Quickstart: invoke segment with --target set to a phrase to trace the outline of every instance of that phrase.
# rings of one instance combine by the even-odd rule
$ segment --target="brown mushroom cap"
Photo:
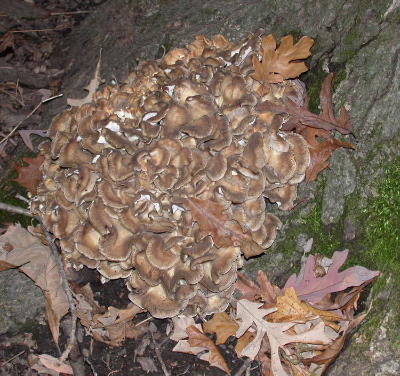
[[[43,178],[32,204],[32,212],[41,216],[48,229],[59,239],[64,256],[78,269],[83,266],[95,269],[106,279],[125,278],[133,302],[159,318],[169,317],[182,313],[191,315],[212,313],[226,309],[233,292],[238,270],[246,258],[261,254],[272,244],[282,223],[275,215],[267,212],[266,200],[278,203],[283,211],[290,209],[296,197],[298,184],[302,181],[310,162],[309,146],[301,135],[284,130],[283,117],[267,111],[262,112],[260,104],[266,100],[283,105],[288,97],[304,105],[304,90],[297,80],[284,81],[277,84],[263,83],[254,79],[253,60],[264,53],[259,35],[254,35],[234,45],[219,34],[210,40],[201,35],[186,47],[170,51],[160,60],[141,62],[123,84],[104,88],[94,94],[92,102],[66,111],[54,118],[48,134],[52,141],[43,143],[40,149],[45,158],[41,169]]]

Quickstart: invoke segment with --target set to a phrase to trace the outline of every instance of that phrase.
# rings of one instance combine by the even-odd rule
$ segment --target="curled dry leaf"
[[[380,273],[377,271],[371,271],[361,266],[355,266],[347,269],[341,272],[338,271],[347,258],[349,250],[335,252],[332,258],[332,263],[326,275],[322,277],[316,277],[314,273],[315,258],[312,254],[308,257],[298,276],[294,273],[287,281],[284,288],[294,287],[298,297],[312,304],[317,303],[327,294],[344,290],[349,287],[358,286],[377,277]]]
[[[218,367],[230,375],[230,371],[224,359],[220,353],[218,349],[211,339],[206,336],[200,329],[192,325],[186,329],[188,336],[188,340],[181,340],[177,343],[173,349],[173,351],[182,352],[197,355],[205,350],[209,350],[200,356],[200,359],[207,361],[211,366]]]
[[[30,192],[34,194],[36,193],[37,187],[41,179],[41,175],[40,168],[44,160],[44,156],[38,155],[37,157],[31,158],[26,157],[21,160],[27,164],[27,166],[15,165],[15,168],[19,176],[13,180],[25,188]]]
[[[241,298],[254,301],[260,301],[266,304],[275,304],[277,296],[281,295],[282,293],[279,288],[271,283],[266,275],[263,271],[259,270],[257,273],[257,279],[258,285],[241,273],[238,273],[238,279],[236,283],[236,288],[241,294]]]
[[[14,268],[18,268],[31,279],[41,288],[45,297],[46,309],[46,315],[53,338],[56,343],[58,342],[59,330],[59,323],[62,317],[68,312],[69,308],[67,297],[63,288],[61,278],[50,248],[44,245],[36,238],[18,224],[9,227],[4,235],[0,236],[0,254],[1,270],[5,270],[7,264]],[[9,245],[13,246],[12,250],[6,251],[5,249],[10,249]]]
[[[252,77],[256,80],[262,83],[278,83],[290,78],[294,78],[307,71],[308,69],[304,62],[296,61],[309,57],[311,54],[310,49],[314,42],[312,39],[306,36],[302,37],[296,44],[293,44],[293,35],[288,35],[282,38],[279,46],[277,49],[276,41],[273,35],[271,34],[261,39],[262,43],[263,55],[261,63],[256,56],[253,56],[253,65],[255,72]]]

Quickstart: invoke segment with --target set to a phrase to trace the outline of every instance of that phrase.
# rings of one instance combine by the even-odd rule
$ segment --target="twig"
[[[31,201],[27,198],[23,196],[18,193],[17,193],[15,197],[18,199],[27,203],[30,204]]]
[[[50,16],[69,15],[80,14],[86,13],[90,13],[93,11],[72,11],[70,12],[54,12],[50,13]]]
[[[163,372],[165,376],[170,376],[170,375],[162,358],[160,348],[156,343],[154,339],[153,333],[154,332],[150,331],[154,347],[155,352],[158,360],[161,365]]]
[[[70,25],[66,25],[62,26],[62,24],[60,27],[43,29],[35,29],[17,30],[12,30],[8,32],[13,33],[23,33],[36,32],[40,32],[55,31],[62,30],[67,28],[71,28],[71,26]]]
[[[246,372],[246,371],[250,366],[252,362],[253,361],[249,358],[247,358],[243,363],[239,370],[232,376],[240,376],[244,373]]]
[[[134,327],[137,327],[150,320],[154,318],[151,316],[147,318],[134,325]]]
[[[54,99],[61,97],[64,94],[60,94],[43,100],[23,119],[19,122],[17,124],[12,130],[9,134],[0,141],[0,145],[7,141],[16,131],[22,123],[33,115],[40,107],[43,104]]]
[[[11,362],[18,357],[24,353],[25,353],[26,350],[24,350],[19,353],[15,355],[9,359],[7,360],[3,363],[2,362],[2,366],[3,366]]]
[[[4,210],[10,212],[27,216],[32,217],[34,217],[29,210],[16,206],[8,204],[2,203],[0,203],[0,210]]]

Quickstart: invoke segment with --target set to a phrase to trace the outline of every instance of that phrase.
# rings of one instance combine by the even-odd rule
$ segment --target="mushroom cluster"
[[[271,112],[257,110],[256,105],[266,100],[279,103],[286,97],[298,102],[304,101],[304,87],[298,79],[260,81],[254,74],[254,59],[260,60],[263,52],[261,35],[254,35],[234,45],[219,34],[210,40],[200,36],[185,48],[172,50],[159,60],[142,62],[123,85],[106,87],[95,94],[92,102],[66,110],[54,119],[48,133],[50,140],[40,146],[45,159],[41,168],[43,177],[31,207],[33,213],[41,216],[45,225],[59,240],[64,257],[78,269],[83,266],[97,270],[106,279],[125,278],[132,302],[159,318],[185,315],[206,314],[224,310],[231,299],[238,270],[242,265],[242,254],[247,258],[260,254],[273,243],[281,222],[275,215],[266,212],[266,200],[276,203],[284,210],[290,209],[296,197],[297,186],[304,178],[310,159],[308,145],[301,135],[280,129],[286,118]]]

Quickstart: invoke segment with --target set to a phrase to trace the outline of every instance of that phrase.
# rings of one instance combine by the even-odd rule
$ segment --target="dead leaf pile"
[[[212,319],[200,325],[190,319],[179,317],[174,318],[174,331],[170,338],[178,342],[173,350],[193,354],[201,354],[200,358],[230,374],[225,361],[218,349],[217,345],[222,344],[232,335],[238,338],[235,348],[238,357],[246,357],[260,361],[263,376],[312,376],[321,376],[341,351],[345,339],[350,330],[361,323],[367,314],[355,315],[358,299],[364,287],[380,274],[376,271],[371,271],[360,266],[355,266],[339,272],[348,255],[348,250],[335,252],[331,260],[327,259],[326,273],[318,273],[318,257],[311,255],[307,257],[298,276],[292,274],[282,290],[271,283],[262,271],[257,272],[257,283],[240,274],[236,287],[243,296],[237,301],[235,314],[215,313]],[[205,333],[215,334],[215,343]]]
[[[146,331],[148,327],[144,324],[138,326],[131,320],[139,313],[144,310],[133,304],[128,305],[125,309],[119,309],[111,306],[106,308],[98,304],[94,297],[89,284],[82,287],[75,286],[74,291],[77,302],[77,315],[81,323],[86,329],[87,333],[93,336],[94,339],[112,346],[120,346],[126,339],[138,337]]]

